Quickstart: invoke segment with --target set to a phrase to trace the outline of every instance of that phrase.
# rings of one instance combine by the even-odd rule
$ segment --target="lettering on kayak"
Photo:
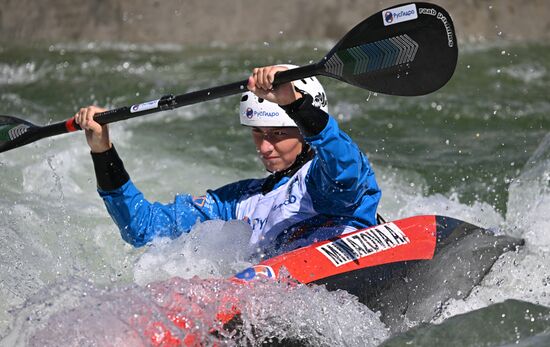
[[[376,228],[374,229],[373,229],[384,241],[388,248],[393,247],[394,245],[394,244],[390,238],[382,231]]]
[[[371,253],[373,252],[373,248],[374,248],[367,238],[367,240],[366,240],[360,237],[364,235],[353,235],[352,238],[356,240],[362,244],[363,248],[365,248],[366,252]],[[369,247],[370,245],[370,249]]]
[[[391,234],[394,239],[402,243],[407,243],[408,239],[406,239],[406,235],[404,235],[401,231],[401,235],[400,235],[391,229],[388,225],[384,225],[384,226],[389,233]],[[402,237],[405,236],[405,238]],[[404,236],[401,236],[402,235]]]
[[[337,266],[340,266],[337,264],[342,264],[348,262],[349,257],[347,257],[340,251],[334,246],[331,244],[326,244],[326,245],[316,248],[319,250]]]
[[[362,240],[369,245],[375,250],[373,251],[377,251],[379,250],[379,246],[378,245],[372,237],[368,237],[371,235],[360,234],[356,235],[359,236],[361,239]]]
[[[410,243],[409,239],[403,231],[398,226],[393,223],[386,224],[364,230],[317,247],[315,248],[319,251],[333,263],[337,267],[358,259],[392,248],[402,245]]]

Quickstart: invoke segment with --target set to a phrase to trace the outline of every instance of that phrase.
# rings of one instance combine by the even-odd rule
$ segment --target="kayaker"
[[[254,69],[248,81],[248,91],[242,95],[240,105],[240,123],[251,128],[252,137],[263,164],[270,174],[266,178],[242,180],[207,192],[202,196],[180,194],[169,204],[149,203],[132,182],[110,139],[107,125],[101,126],[93,120],[94,115],[106,110],[95,106],[83,107],[75,116],[76,122],[84,129],[94,165],[99,193],[106,205],[108,211],[120,230],[123,239],[136,247],[142,246],[157,237],[177,237],[190,231],[195,223],[213,219],[230,220],[237,219],[247,221],[252,229],[250,245],[267,257],[337,235],[375,224],[377,207],[381,194],[374,173],[366,156],[328,113],[327,100],[324,89],[314,76],[273,88],[272,84],[276,72],[285,70],[290,66],[269,66]]]

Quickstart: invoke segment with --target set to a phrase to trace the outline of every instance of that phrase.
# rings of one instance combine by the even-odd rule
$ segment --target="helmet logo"
[[[246,116],[249,120],[250,119],[252,118],[254,113],[253,109],[249,107],[249,108],[246,109]]]
[[[319,108],[328,106],[327,105],[327,100],[326,96],[324,92],[318,92],[313,98],[313,106]]]

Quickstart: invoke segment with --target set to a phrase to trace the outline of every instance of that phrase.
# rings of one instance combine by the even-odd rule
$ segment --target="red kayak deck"
[[[445,244],[452,243],[474,230],[485,230],[473,225],[453,218],[433,215],[423,215],[398,220],[355,231],[291,251],[266,260],[235,275],[230,281],[242,284],[251,284],[250,280],[270,278],[286,281],[287,277],[305,284],[312,283],[322,284],[333,282],[339,283],[336,287],[332,284],[329,286],[339,289],[344,287],[345,277],[352,277],[354,281],[376,283],[381,277],[372,275],[378,270],[413,261],[432,259]],[[147,321],[145,333],[153,346],[201,345],[200,338],[191,332],[186,318],[182,319],[175,304],[168,317],[184,334],[184,339],[176,337],[169,328],[159,321]],[[222,326],[240,315],[239,307],[230,296],[224,296],[215,318],[216,326]],[[217,331],[213,328],[212,333]]]
[[[245,280],[253,280],[256,276],[277,278],[280,272],[284,268],[292,278],[302,283],[310,283],[325,278],[370,267],[391,263],[412,260],[422,260],[431,259],[435,252],[437,240],[437,234],[436,215],[426,215],[407,218],[356,231],[310,245],[266,260],[236,275],[237,278]]]

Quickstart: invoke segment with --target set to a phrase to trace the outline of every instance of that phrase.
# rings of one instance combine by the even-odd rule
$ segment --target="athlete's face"
[[[264,165],[268,171],[273,172],[281,171],[286,169],[292,165],[302,150],[303,144],[303,138],[297,127],[255,127],[251,129],[253,138],[257,150]]]

